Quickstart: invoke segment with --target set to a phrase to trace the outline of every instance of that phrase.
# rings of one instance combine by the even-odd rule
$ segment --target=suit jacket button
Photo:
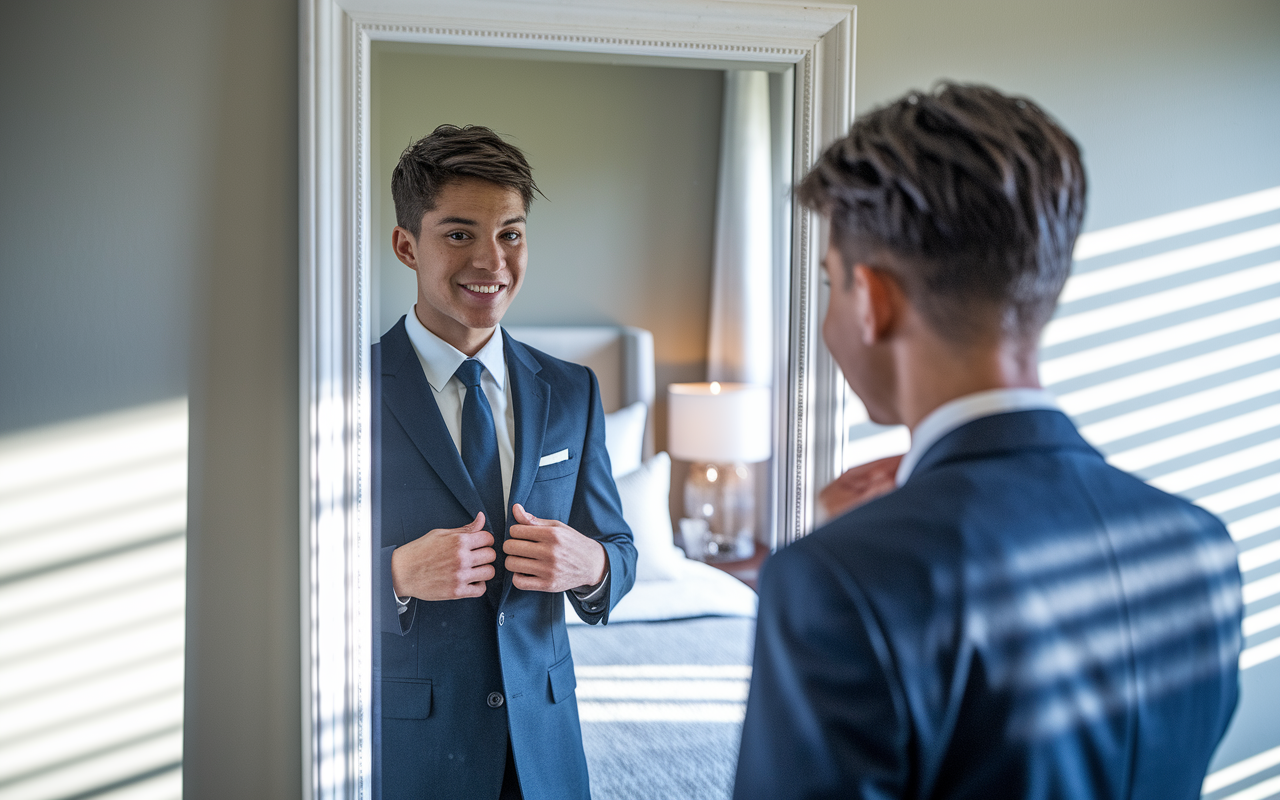
[[[497,692],[493,692],[488,695],[487,700],[488,706],[495,709],[501,707],[504,703],[504,698],[502,694]]]
[[[504,624],[505,616],[504,612],[500,612],[498,619],[499,626],[502,626]]]

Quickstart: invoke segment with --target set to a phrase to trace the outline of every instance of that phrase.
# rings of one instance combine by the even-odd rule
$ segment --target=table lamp
[[[685,515],[690,518],[706,520],[708,530],[705,558],[712,562],[750,557],[754,550],[755,486],[747,464],[766,460],[772,454],[771,395],[769,387],[749,384],[711,382],[670,384],[668,388],[669,450],[673,457],[693,462],[684,487]]]

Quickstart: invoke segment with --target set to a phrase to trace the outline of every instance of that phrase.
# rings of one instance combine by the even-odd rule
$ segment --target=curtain
[[[762,71],[727,71],[725,80],[712,285],[708,366],[708,380],[771,385],[773,381],[775,220],[774,161],[771,126],[769,74]]]

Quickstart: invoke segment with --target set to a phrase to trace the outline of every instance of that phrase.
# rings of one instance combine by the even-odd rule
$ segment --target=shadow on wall
[[[181,798],[188,413],[185,398],[0,437],[0,796],[9,798]]]
[[[1242,696],[1232,728],[1268,734],[1248,736],[1247,744],[1228,733],[1218,755],[1244,759],[1215,770],[1205,781],[1204,794],[1218,800],[1259,800],[1280,795],[1280,728],[1258,722],[1275,716],[1280,692],[1253,693],[1255,670],[1275,670],[1280,658],[1280,186],[1083,235],[1077,243],[1074,267],[1055,316],[1042,336],[1041,378],[1090,443],[1105,454],[1109,462],[1166,491],[1185,497],[1221,517],[1235,540],[1245,584],[1244,650],[1241,656]],[[849,395],[847,467],[904,451],[910,442],[905,429],[873,425],[855,396]]]

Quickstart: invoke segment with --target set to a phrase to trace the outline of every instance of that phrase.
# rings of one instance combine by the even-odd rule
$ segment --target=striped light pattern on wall
[[[183,399],[0,437],[0,796],[8,800],[48,800],[52,798],[168,799],[181,798],[187,462],[187,402]]]
[[[1076,245],[1074,272],[1063,292],[1058,311],[1042,336],[1041,378],[1084,434],[1113,464],[1213,512],[1225,522],[1238,548],[1246,602],[1241,670],[1274,669],[1280,660],[1280,187],[1265,190],[1084,235]],[[1259,800],[1280,796],[1280,726],[1270,725],[1270,740],[1251,742],[1251,757],[1209,774],[1203,792],[1214,800]],[[848,435],[843,468],[906,451],[910,441],[906,429],[872,424],[858,399],[846,390],[845,412]],[[1275,717],[1280,708],[1249,707],[1248,696],[1237,711],[1236,727],[1248,728],[1251,715]]]

